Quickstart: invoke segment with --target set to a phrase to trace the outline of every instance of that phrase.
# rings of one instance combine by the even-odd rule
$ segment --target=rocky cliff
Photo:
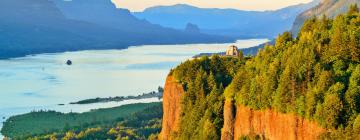
[[[291,114],[282,114],[270,109],[258,111],[254,110],[242,105],[234,105],[229,99],[225,102],[224,113],[224,127],[222,133],[222,140],[237,140],[245,136],[259,136],[266,139],[275,140],[310,140],[317,139],[318,136],[324,132],[324,129],[320,127],[314,122],[309,121],[295,115]]]
[[[272,140],[310,140],[317,139],[317,137],[325,131],[325,130],[314,122],[306,120],[293,114],[283,114],[270,109],[264,110],[254,110],[242,105],[236,105],[233,100],[227,99],[224,105],[224,126],[222,129],[222,140],[237,140],[244,136],[258,136]],[[160,140],[172,140],[172,134],[176,134],[179,130],[179,126],[181,114],[181,98],[184,93],[183,86],[176,81],[172,76],[168,76],[165,86],[163,98],[163,110],[164,112],[163,117],[162,130],[159,136]]]
[[[297,116],[292,114],[285,114],[279,113],[273,110],[269,110],[256,111],[241,105],[236,106],[236,114],[234,126],[234,139],[237,140],[243,136],[252,136],[256,135],[267,139],[274,140],[313,140],[319,138],[317,137],[325,131],[314,122],[308,121],[303,118]]]
[[[166,82],[163,95],[163,115],[162,126],[162,130],[159,136],[159,140],[168,140],[172,139],[170,134],[176,133],[179,129],[180,118],[181,108],[181,97],[184,93],[184,90],[181,84],[178,83],[172,76],[168,76],[166,80]]]
[[[232,100],[228,99],[227,99],[224,104],[224,125],[222,130],[221,139],[224,140],[233,140],[234,138],[234,130],[235,116],[236,112],[234,104]]]

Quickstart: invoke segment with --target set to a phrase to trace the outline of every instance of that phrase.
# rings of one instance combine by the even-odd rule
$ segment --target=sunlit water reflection
[[[166,76],[171,68],[199,53],[212,53],[225,51],[228,46],[234,44],[241,48],[247,48],[269,41],[265,39],[254,39],[252,40],[240,40],[235,43],[223,44],[200,44],[178,45],[158,45],[138,46],[123,50],[107,50],[85,51],[72,52],[49,54],[42,54],[7,60],[0,60],[0,119],[4,121],[3,117],[7,118],[12,115],[20,114],[41,109],[49,109],[64,112],[82,112],[92,109],[118,106],[126,103],[159,101],[156,98],[137,101],[130,101],[114,103],[107,103],[78,106],[71,105],[59,106],[56,104],[66,104],[73,101],[97,97],[119,96],[136,95],[156,90],[158,86],[164,85]],[[65,64],[67,60],[71,60],[74,64],[70,66]]]

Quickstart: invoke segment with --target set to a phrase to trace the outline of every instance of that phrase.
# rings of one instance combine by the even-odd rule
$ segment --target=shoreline
[[[237,39],[233,38],[227,41],[201,41],[193,43],[194,42],[190,42],[176,43],[177,42],[169,43],[156,43],[152,44],[152,43],[147,44],[145,43],[139,44],[125,45],[124,47],[120,47],[102,48],[92,48],[73,50],[54,51],[49,51],[39,52],[28,54],[24,54],[9,56],[0,56],[0,60],[9,60],[26,57],[39,55],[44,54],[54,54],[70,52],[87,51],[107,50],[124,50],[128,49],[132,47],[151,46],[171,45],[191,45],[210,44],[217,44],[232,43],[236,43],[238,39],[239,40],[245,40],[258,39],[262,39],[260,38],[251,38],[247,39],[245,38]]]
[[[131,51],[137,51],[141,48],[144,52],[140,54],[136,53],[128,52],[124,54],[117,51],[113,54],[107,54],[109,50],[100,51],[100,54],[105,54],[110,56],[108,59],[113,61],[114,58],[124,58],[115,55],[123,56],[126,58],[131,58],[138,55],[143,55],[148,56],[147,59],[150,59],[143,64],[147,64],[151,65],[157,62],[164,62],[159,60],[170,58],[168,55],[162,55],[169,52],[166,51],[172,51],[178,49],[178,54],[187,54],[181,57],[182,58],[174,56],[170,57],[173,61],[179,63],[184,60],[188,54],[190,59],[192,56],[205,51],[203,50],[204,46],[198,44],[193,46],[184,45],[178,46],[170,46],[166,45],[162,46],[154,46],[149,45],[141,46],[131,46]],[[112,106],[118,106],[123,103],[142,102],[150,99],[144,99],[140,98],[135,100],[134,99],[124,100],[116,102],[96,102],[89,104],[63,104],[73,100],[68,100],[57,102],[48,102],[51,104],[44,104],[47,106],[28,106],[21,108],[16,108],[12,109],[8,108],[4,108],[0,111],[4,111],[6,117],[11,116],[18,114],[22,114],[34,110],[54,110],[62,112],[81,112],[93,109],[102,108],[108,108]],[[223,48],[228,46],[228,44],[204,44],[210,49],[205,52],[222,52]],[[251,44],[256,44],[264,40],[260,40],[256,39],[253,41],[242,40],[245,42],[238,42],[240,46],[246,46],[250,47],[254,45],[248,45]],[[78,56],[78,54],[74,52],[65,52],[65,54],[59,54],[59,56],[66,56],[63,58],[70,58],[74,56]],[[145,75],[139,75],[142,79],[147,78],[152,79],[156,79],[160,77],[154,77],[163,74],[160,72],[153,72],[154,76],[142,77]],[[93,57],[92,53],[96,53],[91,50],[83,50],[78,53],[84,53],[85,58],[87,59],[87,55]],[[61,58],[57,60],[54,56],[50,56],[51,62],[63,62]],[[120,63],[122,67],[122,65],[126,66],[130,66],[138,63],[134,62],[129,63]],[[161,54],[154,54],[154,48],[150,47],[156,47],[155,50],[161,50]],[[14,58],[14,60],[23,60],[30,59],[32,58]],[[155,80],[149,81],[155,83],[160,83],[157,81],[162,81],[163,79]],[[114,80],[114,82],[119,83],[124,82],[126,87],[127,81],[121,81],[119,82]],[[90,98],[91,97],[96,97],[100,94],[91,94]],[[153,98],[149,100],[162,101],[157,98]],[[145,47],[152,48],[151,51],[144,49]],[[118,67],[114,67],[122,70],[124,69],[117,64]],[[45,53],[51,55],[57,55],[57,53]],[[155,69],[151,67],[144,70],[150,70]],[[143,74],[140,72],[135,73],[129,73],[132,74]],[[160,71],[167,71],[164,67]],[[163,47],[171,48],[173,49],[163,49]],[[75,67],[71,67],[72,69],[77,70],[75,65]],[[137,79],[132,81],[142,82]],[[38,63],[42,65],[45,63],[44,62]],[[62,82],[67,82],[68,79],[66,79]],[[31,55],[34,56],[43,56],[41,55]],[[158,60],[157,56],[158,57],[163,58]],[[108,100],[109,99],[103,98],[103,100]],[[115,69],[114,68],[109,66],[109,68]],[[151,92],[151,87],[150,90],[146,90]],[[52,68],[56,70],[58,68]],[[145,84],[151,84],[150,82]],[[59,87],[57,85],[55,89]],[[49,58],[45,55],[44,57]],[[133,70],[131,69],[125,69],[128,70]],[[153,85],[158,86],[159,84]],[[140,91],[135,91],[138,93]],[[234,44],[236,42],[230,44]]]
[[[13,116],[15,116],[29,113],[33,111],[45,110],[46,111],[54,111],[62,113],[72,113],[70,112],[77,113],[82,113],[87,112],[98,109],[104,109],[122,106],[125,105],[140,103],[149,103],[162,102],[162,99],[154,98],[146,98],[144,99],[132,99],[116,102],[111,102],[87,104],[69,104],[62,106],[57,105],[51,106],[35,107],[37,108],[31,109],[25,109],[29,111],[23,111],[22,113],[18,113],[10,115],[4,120],[1,120],[0,129],[1,130],[3,126],[3,123],[8,119]],[[0,140],[4,139],[6,137],[0,133]]]
[[[118,96],[114,97],[100,98],[101,97],[86,99],[74,102],[71,102],[68,104],[73,105],[82,105],[98,103],[116,102],[118,102],[130,100],[137,100],[144,99],[155,98],[162,99],[163,93],[163,88],[161,87],[159,87],[159,91],[157,92],[153,91],[148,93],[143,93],[142,95],[132,96]],[[60,106],[64,106],[66,104],[57,104]]]
[[[180,43],[156,44],[144,44],[130,45],[126,47],[122,48],[104,48],[96,49],[92,48],[86,49],[74,50],[58,51],[42,52],[29,54],[25,54],[14,56],[7,56],[9,57],[0,56],[0,61],[3,60],[13,60],[29,57],[40,55],[55,55],[61,53],[77,52],[86,51],[113,50],[124,50],[135,47],[150,46],[165,46],[188,45],[197,45],[216,44],[235,44],[240,40],[254,40],[265,39],[269,40],[265,42],[271,41],[272,40],[267,38],[263,37],[265,38],[243,38],[235,39],[231,41],[219,42],[213,41],[215,42],[208,42],[190,43]],[[242,49],[248,49],[253,47],[257,47],[259,45],[254,45],[256,46],[252,46],[244,48],[239,48]]]

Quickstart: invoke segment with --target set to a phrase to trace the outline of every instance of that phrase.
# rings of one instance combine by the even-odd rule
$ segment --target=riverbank
[[[0,131],[6,136],[12,138],[18,138],[31,136],[43,134],[50,134],[54,132],[61,132],[65,131],[81,129],[86,128],[95,128],[100,126],[104,126],[113,125],[121,121],[125,118],[130,116],[137,112],[143,111],[144,109],[156,107],[161,109],[161,102],[156,102],[152,103],[144,103],[130,104],[117,107],[102,109],[97,109],[82,113],[64,113],[53,111],[48,111],[42,110],[20,115],[10,117],[4,124],[4,126]]]
[[[0,102],[0,117],[7,117],[27,113],[35,110],[53,110],[64,113],[71,112],[85,112],[94,109],[115,107],[123,104],[153,101],[162,101],[157,98],[134,100],[129,100],[118,102],[103,102],[88,104],[66,104],[73,101],[79,101],[83,99],[90,99],[96,97],[137,96],[136,94],[154,90],[154,87],[165,84],[164,81],[170,69],[198,54],[203,53],[213,53],[225,51],[228,46],[235,45],[241,48],[247,48],[261,44],[268,41],[267,39],[253,39],[249,40],[240,40],[234,43],[214,44],[198,44],[176,45],[156,45],[136,46],[121,50],[96,50],[69,52],[62,53],[33,55],[25,57],[6,60],[0,60],[0,89],[2,89],[0,96],[2,102]],[[64,64],[69,58],[73,63],[71,66]]]
[[[157,92],[153,91],[148,93],[143,93],[142,95],[134,96],[120,96],[104,98],[99,98],[101,97],[91,99],[87,99],[75,102],[68,103],[71,104],[87,104],[100,103],[113,102],[117,102],[129,100],[137,100],[142,99],[155,98],[162,99],[163,93],[163,88],[161,87],[159,87]],[[65,105],[63,104],[58,104],[61,105]]]
[[[142,103],[147,103],[160,102],[163,100],[156,98],[149,98],[145,99],[141,99],[135,100],[134,99],[118,102],[97,103],[89,104],[69,104],[62,106],[57,105],[43,106],[36,106],[24,108],[11,108],[12,114],[4,115],[3,116],[7,119],[11,118],[10,117],[28,113],[30,112],[34,112],[42,110],[52,110],[57,112],[66,113],[82,113],[87,112],[98,109],[103,109],[116,107],[124,105]],[[3,126],[3,122],[7,120],[1,120],[0,124],[0,128],[1,130]],[[4,139],[4,137],[0,132],[0,140]],[[0,111],[0,113],[5,113],[10,111],[3,110],[5,111]]]

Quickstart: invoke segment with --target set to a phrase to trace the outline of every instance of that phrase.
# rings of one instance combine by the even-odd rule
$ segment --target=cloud
[[[231,8],[245,10],[257,10],[261,11],[266,10],[274,10],[291,5],[293,5],[301,3],[306,3],[311,1],[313,0],[111,0],[120,8],[124,8],[128,9],[132,11],[142,11],[146,8],[159,5],[166,5],[183,4],[187,4],[199,7],[206,8]]]

